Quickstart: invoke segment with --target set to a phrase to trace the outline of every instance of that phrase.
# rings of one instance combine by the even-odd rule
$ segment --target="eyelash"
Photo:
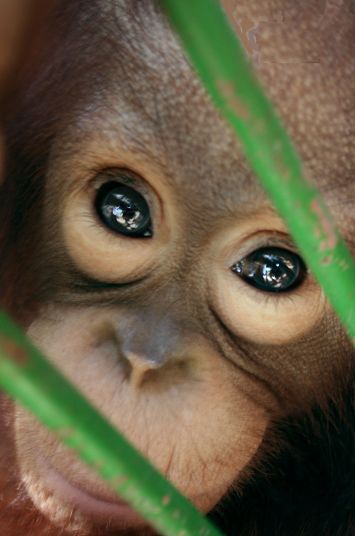
[[[97,226],[96,215],[94,210],[91,211],[87,209],[86,209],[81,212],[80,217],[82,221],[87,223],[88,224],[90,228],[96,228]]]
[[[268,306],[273,305],[276,309],[278,305],[287,301],[293,304],[296,300],[298,296],[297,293],[297,289],[290,292],[278,293],[273,294],[271,293],[256,291],[257,294],[261,297],[263,305]],[[299,288],[301,288],[302,284]]]
[[[302,290],[309,280],[310,273],[308,269],[307,271],[304,280],[299,286],[289,292],[275,293],[263,292],[253,287],[246,282],[242,279],[238,277],[238,281],[242,284],[245,291],[252,295],[254,301],[258,302],[261,305],[270,307],[271,304],[276,309],[280,305],[285,303],[287,301],[292,304],[294,304],[298,298],[302,297]]]
[[[152,210],[154,204],[151,193],[147,184],[143,178],[137,173],[123,167],[124,168],[112,168],[93,170],[92,177],[88,184],[93,196],[95,196],[100,188],[107,182],[117,182],[117,184],[123,184],[131,187],[141,194],[147,201],[147,202]]]
[[[241,259],[246,257],[255,251],[262,248],[270,247],[274,247],[287,250],[297,255],[302,259],[302,256],[295,245],[288,237],[288,235],[279,233],[275,233],[275,235],[270,236],[270,231],[268,236],[258,236],[258,238],[255,242],[251,242],[249,247],[241,252],[240,257],[236,262],[239,262]],[[258,235],[263,235],[263,232],[258,232]],[[267,231],[264,232],[267,233]]]

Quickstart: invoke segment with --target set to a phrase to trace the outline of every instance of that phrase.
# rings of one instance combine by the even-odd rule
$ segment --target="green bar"
[[[94,469],[113,489],[162,534],[169,536],[221,536],[220,532],[157,471],[109,424],[41,354],[28,340],[22,332],[4,313],[0,312],[0,383],[7,392],[35,414],[40,421],[55,433],[57,437],[77,453],[79,457]]]
[[[342,321],[355,344],[355,265],[350,253],[338,232],[321,196],[313,185],[304,177],[300,160],[272,106],[265,96],[237,38],[217,0],[159,0],[177,30],[196,69],[216,105],[233,128],[241,141],[247,158],[278,211],[285,221],[306,262],[323,288],[330,302]]]

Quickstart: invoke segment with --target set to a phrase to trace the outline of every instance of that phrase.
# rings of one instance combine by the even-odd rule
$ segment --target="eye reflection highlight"
[[[149,207],[144,197],[132,187],[122,184],[114,182],[108,182],[103,185],[98,192],[95,202],[96,210],[102,222],[110,229],[120,234],[135,238],[150,238],[152,235],[152,225]]]
[[[301,284],[306,276],[307,270],[303,260],[296,254],[286,249],[274,247],[263,247],[253,252],[239,261],[231,267],[232,271],[246,282],[261,291],[279,293],[293,290]]]

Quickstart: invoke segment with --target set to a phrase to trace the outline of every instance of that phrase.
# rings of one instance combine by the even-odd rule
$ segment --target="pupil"
[[[105,213],[107,217],[110,217],[111,213],[119,224],[125,226],[129,230],[134,230],[138,229],[142,220],[144,216],[137,207],[132,204],[131,200],[124,196],[114,195],[116,194],[110,194],[115,196],[117,198],[112,202],[116,202],[116,205],[112,204],[112,205],[109,204],[104,207]]]
[[[148,204],[142,195],[131,187],[117,183],[112,182],[102,186],[98,193],[96,201],[96,209],[101,219],[106,226],[119,233],[133,237],[152,237],[150,213]]]
[[[265,284],[278,289],[293,283],[298,274],[298,270],[288,259],[284,258],[281,261],[280,257],[272,254],[264,254],[264,262],[257,263],[260,272],[259,276]]]
[[[292,289],[299,285],[302,281],[306,272],[306,268],[301,258],[297,255],[287,250],[280,248],[268,247],[270,248],[262,248],[252,253],[234,265],[231,269],[248,283],[253,286],[261,290],[271,292],[280,292]]]

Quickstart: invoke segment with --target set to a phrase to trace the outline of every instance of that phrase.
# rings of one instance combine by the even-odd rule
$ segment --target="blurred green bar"
[[[221,536],[220,532],[156,470],[109,424],[41,354],[28,340],[22,332],[4,313],[0,313],[0,385],[24,406],[35,414],[39,420],[51,430],[85,462],[100,474],[107,483],[160,533],[167,536]]]
[[[273,107],[264,94],[239,41],[220,5],[219,0],[159,0],[180,36],[193,64],[217,107],[230,124],[241,141],[247,158],[278,211],[285,221],[303,257],[323,288],[326,295],[355,343],[355,265],[350,253],[338,232],[319,192],[303,175],[301,162]]]

